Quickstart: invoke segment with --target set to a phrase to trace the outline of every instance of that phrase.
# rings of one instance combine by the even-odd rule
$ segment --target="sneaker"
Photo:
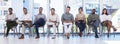
[[[71,38],[69,37],[68,35],[67,39]]]
[[[35,38],[35,39],[39,39],[41,37],[38,36],[36,37]]]
[[[4,37],[8,37],[8,34],[5,34]]]
[[[11,31],[14,31],[12,28]]]
[[[82,32],[81,33],[80,31],[79,36],[82,37]]]
[[[116,30],[118,29],[114,28],[113,27],[114,31],[118,31]]]
[[[19,39],[24,39],[24,35],[22,34],[20,38],[19,36]]]
[[[107,34],[108,39],[109,38],[109,34]]]
[[[113,26],[112,25],[113,31],[117,31],[117,29]]]
[[[91,32],[87,33],[87,34],[91,34],[89,33]]]
[[[95,36],[95,38],[100,38],[97,36]]]
[[[57,37],[52,37],[52,39],[55,39]]]

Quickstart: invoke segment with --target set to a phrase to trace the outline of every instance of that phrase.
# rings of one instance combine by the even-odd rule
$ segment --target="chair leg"
[[[13,32],[14,38],[16,34],[17,36],[17,28],[15,27],[13,29],[12,27],[13,30]]]
[[[85,35],[84,36],[88,35],[87,34],[87,28],[85,28]]]
[[[59,30],[57,26],[57,30],[58,36],[59,38]]]
[[[19,36],[20,34],[20,26],[19,28]]]
[[[17,37],[18,35],[17,27],[15,28],[16,32],[15,30]]]
[[[76,32],[75,36],[76,36],[78,32],[77,31],[77,25],[76,28]]]
[[[74,34],[73,25],[71,29],[72,29],[72,36],[74,36]]]
[[[31,28],[32,32],[32,37],[34,37],[35,33],[33,27]]]
[[[4,28],[4,38],[5,36],[6,27],[6,25]]]
[[[47,28],[47,37],[49,37],[51,33],[50,28]]]
[[[45,31],[43,26],[43,35],[45,38]]]
[[[114,39],[115,37],[115,31],[113,33],[114,35]]]
[[[64,37],[65,30],[63,25],[63,35]]]
[[[32,31],[30,27],[29,30],[29,37],[32,37]]]
[[[15,36],[15,31],[16,29],[14,27],[13,32],[14,38]]]
[[[71,29],[72,31],[72,37],[73,35],[73,29]]]

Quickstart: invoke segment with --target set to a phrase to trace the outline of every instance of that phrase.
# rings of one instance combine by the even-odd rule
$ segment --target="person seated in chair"
[[[24,15],[23,16],[21,20],[22,24],[22,33],[20,37],[18,38],[20,39],[24,39],[25,28],[28,27],[30,29],[32,25],[32,17],[29,13],[28,15],[27,8],[23,8]]]
[[[95,33],[95,38],[99,38],[97,28],[98,27],[100,22],[99,15],[96,14],[96,9],[92,9],[92,13],[88,16],[88,25],[91,25],[93,30]]]
[[[43,9],[41,6],[39,9],[39,11],[38,15],[35,16],[35,23],[32,25],[34,25],[36,30],[36,35],[38,35],[34,38],[38,39],[39,37],[40,39],[39,32],[38,28],[43,26],[43,29],[46,22],[46,18],[45,14],[42,13]]]
[[[67,6],[66,9],[65,13],[63,14],[61,20],[63,24],[65,32],[65,36],[66,36],[68,40],[70,35],[70,34],[72,27],[72,26],[74,22],[74,18],[73,14],[72,14],[68,11],[70,11],[70,6]]]
[[[80,33],[79,34],[81,38],[82,36],[82,34],[86,26],[86,19],[84,14],[83,13],[83,8],[81,6],[78,10],[79,12],[76,16],[75,21],[77,26],[79,27]]]
[[[7,15],[6,16],[6,20],[7,24],[6,22],[7,30],[7,34],[6,32],[5,37],[9,37],[8,36],[10,29],[11,29],[15,26],[17,26],[16,20],[17,20],[16,16],[13,12],[13,9],[11,8],[8,9],[9,14]]]
[[[55,12],[55,9],[53,8],[51,8],[51,13],[52,14],[48,15],[48,21],[47,19],[48,24],[47,22],[48,28],[49,31],[52,26],[54,30],[52,39],[55,39],[56,37],[56,32],[59,21],[59,17],[58,16]]]
[[[114,31],[118,30],[112,25],[112,20],[111,22],[112,16],[107,13],[107,9],[105,7],[102,12],[102,15],[100,15],[100,18],[102,26],[106,26],[107,28],[108,33],[107,37],[109,37],[110,30],[112,27]]]

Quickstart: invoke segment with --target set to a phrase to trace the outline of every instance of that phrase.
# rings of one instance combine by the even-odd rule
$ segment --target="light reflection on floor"
[[[81,38],[78,36],[71,36],[70,39],[66,39],[65,37],[61,36],[58,37],[58,35],[56,39],[51,39],[52,36],[48,37],[50,38],[41,36],[40,39],[34,39],[34,37],[29,38],[28,35],[25,35],[25,39],[22,40],[18,39],[17,35],[15,38],[13,35],[11,35],[7,38],[3,37],[3,35],[1,35],[0,38],[0,44],[116,44],[120,43],[120,35],[115,35],[115,38],[112,34],[108,39],[106,36],[103,36],[97,39],[93,37],[95,36],[89,36],[81,37]]]

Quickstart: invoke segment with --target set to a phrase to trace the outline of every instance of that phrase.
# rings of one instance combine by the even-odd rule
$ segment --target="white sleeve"
[[[14,16],[13,15],[14,19],[13,20],[17,19],[16,18],[16,14],[13,14]]]
[[[56,13],[57,17],[57,22],[61,21],[59,19],[59,17]]]
[[[32,21],[32,15],[28,14],[24,16],[23,16],[22,20],[28,20]]]
[[[31,20],[32,22],[32,15],[28,14],[27,15],[26,21],[27,20]]]
[[[103,17],[104,16],[100,15],[100,21],[103,22]]]
[[[109,15],[108,17],[108,21],[109,19],[111,22],[112,18],[112,15]]]

